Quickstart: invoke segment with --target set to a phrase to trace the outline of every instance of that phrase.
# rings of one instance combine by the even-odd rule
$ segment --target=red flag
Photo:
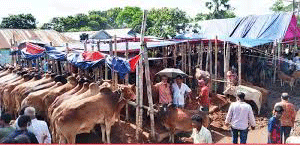
[[[140,55],[139,55],[135,56],[135,57],[130,59],[129,62],[131,70],[131,72],[134,72],[136,68],[136,65],[140,58]]]
[[[84,59],[84,61],[94,61],[99,60],[105,57],[103,54],[97,51],[98,52],[86,52],[82,53],[82,55]]]
[[[41,53],[45,51],[45,48],[39,46],[28,42],[26,42],[26,51],[31,54],[37,54]]]

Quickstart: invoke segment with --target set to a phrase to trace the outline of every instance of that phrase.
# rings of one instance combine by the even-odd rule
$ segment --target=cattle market
[[[57,37],[49,40],[25,39],[17,31],[12,29],[0,31],[11,31],[9,38],[11,63],[1,64],[0,84],[1,111],[12,115],[12,124],[18,118],[21,111],[28,107],[34,107],[37,118],[47,123],[53,144],[68,143],[72,144],[79,143],[190,143],[182,139],[190,136],[193,130],[192,123],[192,117],[196,114],[201,116],[203,126],[211,132],[212,143],[230,143],[230,128],[225,122],[230,105],[235,102],[239,92],[244,92],[245,102],[250,105],[255,117],[255,130],[250,130],[248,135],[255,139],[255,132],[267,132],[268,120],[272,115],[272,110],[276,102],[280,101],[279,95],[283,92],[287,92],[293,97],[290,101],[300,108],[300,100],[295,97],[300,97],[300,77],[299,62],[291,61],[300,53],[299,46],[300,32],[295,15],[291,13],[279,13],[264,15],[209,20],[196,22],[201,28],[200,32],[196,33],[190,30],[171,39],[164,39],[145,35],[147,12],[145,9],[140,35],[132,37],[121,37],[115,34],[112,39],[85,39],[75,43],[67,39],[57,43]],[[205,90],[201,87],[206,87],[208,101],[202,101]],[[178,87],[176,83],[181,81],[185,88]],[[183,101],[177,99],[182,93]],[[296,133],[298,128],[294,128]],[[161,99],[162,94],[165,98]]]

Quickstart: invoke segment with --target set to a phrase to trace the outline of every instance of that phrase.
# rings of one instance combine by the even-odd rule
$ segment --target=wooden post
[[[100,53],[100,41],[101,40],[97,41],[97,48]]]
[[[128,52],[129,48],[128,43],[128,41],[126,41],[126,49],[125,56],[127,61],[128,59],[128,54],[129,56]],[[128,107],[128,103],[126,103],[126,108],[125,106],[126,110],[126,114],[125,119],[127,122],[129,119]],[[125,85],[128,85],[129,83],[129,74],[126,74],[125,77]]]
[[[276,81],[277,66],[278,64],[277,63],[279,60],[279,55],[280,49],[281,47],[280,42],[275,41],[274,43],[275,43],[273,46],[274,52],[273,57],[275,66],[273,78],[273,83],[277,82]],[[276,44],[277,46],[278,51],[276,51]],[[278,58],[277,59],[276,54],[278,54]]]
[[[228,42],[224,41],[223,53],[223,57],[224,71],[224,81],[226,81],[227,77],[226,73],[227,75],[227,59],[226,61],[227,57],[226,59],[227,55],[227,53],[228,47],[226,51],[226,43]],[[226,86],[226,82],[224,82],[224,90]]]
[[[140,94],[140,90],[139,73],[140,69],[138,68],[140,68],[139,64],[140,66],[139,60],[136,66],[136,98],[137,96],[136,101],[136,106],[137,104],[136,109],[136,138],[138,142],[139,140],[139,139],[140,131],[139,133],[140,127],[140,109],[141,107],[139,106]]]
[[[181,59],[181,69],[184,73],[184,45],[182,44],[180,45]]]
[[[174,64],[174,68],[176,68],[176,64],[177,54],[176,55],[177,51],[177,47],[178,47],[176,43],[173,48],[173,58]]]
[[[206,63],[205,68],[207,72],[209,69],[208,70],[209,66],[208,62],[209,64],[210,52],[210,47],[211,41],[209,40],[207,49],[205,50],[207,50],[206,53],[207,51],[206,58]],[[210,76],[211,76],[211,75],[210,74]]]
[[[187,42],[184,47],[184,71],[186,74],[187,70]]]
[[[86,53],[87,49],[87,45],[85,40],[84,45],[84,50]]]
[[[114,74],[114,81],[115,79],[114,84],[114,88],[117,89],[118,79],[118,74],[117,73],[113,68],[114,72],[113,70]],[[114,53],[114,57],[117,57],[117,42],[116,35],[114,35],[114,47],[115,49]]]
[[[113,57],[113,51],[112,40],[110,40],[109,44],[110,52],[109,50],[110,57]],[[111,69],[111,72],[112,82],[113,83],[112,86],[116,85],[114,83],[115,80],[114,79],[114,74],[113,69]],[[114,87],[113,86],[113,88],[114,88]]]
[[[238,85],[241,85],[241,69],[242,71],[241,66],[241,44],[239,41],[238,52]]]
[[[108,80],[108,70],[107,57],[109,56],[105,55],[105,80]]]
[[[218,60],[218,44],[217,40],[218,42],[218,38],[216,35],[215,46],[215,76],[214,77],[216,81],[218,78],[218,72],[217,68]],[[215,94],[217,91],[217,82],[214,82],[214,84]]]
[[[167,56],[167,52],[166,54],[167,50],[166,52],[167,48],[168,47],[163,47],[163,66],[166,67],[167,65],[167,57],[166,59]]]
[[[212,54],[213,48],[212,47],[212,43],[210,40],[209,44],[210,42],[209,47],[209,53],[210,51],[209,56],[209,69],[211,80],[212,78],[213,75],[212,74],[212,65],[213,67],[212,58]],[[211,81],[210,87],[211,87],[212,87],[212,83]],[[209,88],[211,89],[213,88],[211,88]]]
[[[189,40],[187,44],[188,50],[188,63],[189,75],[192,75],[191,71],[192,73],[191,64],[191,54],[192,56],[191,51],[191,46],[189,42]]]

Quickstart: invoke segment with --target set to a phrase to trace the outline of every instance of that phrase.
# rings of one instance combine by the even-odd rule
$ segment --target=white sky
[[[38,22],[38,26],[41,26],[44,22],[49,22],[51,18],[59,16],[64,16],[73,15],[79,13],[86,13],[90,10],[106,10],[110,8],[117,7],[134,6],[138,6],[144,9],[149,9],[154,7],[158,8],[163,7],[177,7],[182,10],[186,11],[189,16],[194,17],[197,13],[202,12],[207,12],[205,5],[206,0],[3,0],[0,5],[1,7],[0,15],[0,19],[6,17],[10,14],[30,13],[34,15]],[[268,14],[272,13],[269,9],[276,0],[230,0],[230,4],[235,8],[235,12],[237,16],[243,16],[255,14],[258,15],[264,14]]]

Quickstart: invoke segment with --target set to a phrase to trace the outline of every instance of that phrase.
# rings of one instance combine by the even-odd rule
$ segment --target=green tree
[[[17,15],[10,15],[7,17],[3,18],[2,22],[1,23],[1,28],[5,28],[22,29],[35,29],[36,27],[36,18],[31,14],[19,14]]]
[[[142,8],[136,7],[130,7],[129,6],[125,7],[121,12],[120,11],[116,19],[117,23],[119,27],[134,27],[138,25],[139,24],[141,24],[142,19],[142,15],[143,13],[141,9]]]
[[[286,5],[284,5],[283,0],[278,0],[272,5],[273,6],[269,9],[275,12],[279,12],[281,11],[286,12],[293,11],[293,3]],[[298,5],[295,5],[295,9],[298,8]]]
[[[118,28],[118,24],[117,24],[116,20],[119,14],[123,9],[119,7],[114,7],[116,8],[112,8],[108,10],[107,11],[107,17],[106,15],[107,20],[107,24],[110,25],[107,27],[112,28]]]
[[[210,12],[206,14],[200,13],[197,14],[195,18],[195,21],[206,20],[214,19],[218,19],[233,18],[237,16],[233,13],[234,8],[230,6],[229,1],[230,0],[211,0],[205,3],[206,7],[210,10]]]
[[[147,30],[146,34],[151,35],[167,38],[170,37],[174,37],[179,30],[180,26],[180,25],[185,24],[189,22],[189,17],[185,14],[187,13],[177,8],[168,8],[164,7],[166,8],[162,8],[156,9],[154,8],[149,11],[147,25]]]

